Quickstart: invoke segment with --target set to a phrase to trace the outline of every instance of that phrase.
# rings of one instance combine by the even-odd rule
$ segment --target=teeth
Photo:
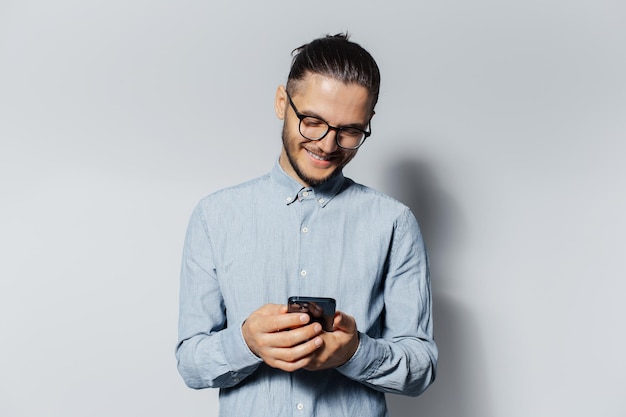
[[[329,158],[325,158],[315,154],[310,151],[307,150],[307,151],[313,158],[321,161],[325,161],[329,160]]]

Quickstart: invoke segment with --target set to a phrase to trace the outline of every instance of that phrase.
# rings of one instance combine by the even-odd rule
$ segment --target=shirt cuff
[[[256,366],[262,362],[262,359],[255,355],[250,349],[245,341],[242,331],[242,324],[236,328],[226,328],[221,333],[221,347],[225,358],[231,370],[235,372],[244,370]]]
[[[384,345],[378,343],[367,335],[363,333],[359,332],[359,345],[353,356],[344,364],[336,368],[340,373],[351,379],[359,381],[364,381],[377,370],[384,361],[387,355],[386,350]]]

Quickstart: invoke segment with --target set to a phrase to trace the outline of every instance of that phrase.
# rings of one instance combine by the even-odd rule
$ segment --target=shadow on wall
[[[386,170],[383,191],[409,206],[418,220],[428,248],[431,268],[435,338],[439,348],[438,374],[435,383],[421,396],[417,398],[393,395],[387,395],[391,417],[491,417],[492,413],[489,399],[486,390],[485,363],[479,329],[470,309],[463,306],[459,297],[454,298],[454,291],[450,290],[452,283],[463,277],[451,277],[453,269],[448,266],[454,263],[454,258],[462,233],[462,216],[452,199],[438,187],[432,168],[424,161],[401,158]]]

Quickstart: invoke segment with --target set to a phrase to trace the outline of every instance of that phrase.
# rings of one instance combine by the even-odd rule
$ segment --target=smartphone
[[[333,324],[336,306],[336,302],[334,298],[322,297],[292,296],[288,298],[288,312],[300,312],[307,313],[310,317],[312,322],[319,322],[322,326],[323,330],[329,332],[333,332]]]

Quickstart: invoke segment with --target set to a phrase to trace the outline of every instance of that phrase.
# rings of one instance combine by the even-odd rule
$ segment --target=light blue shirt
[[[191,216],[183,252],[180,294],[179,340],[176,352],[179,371],[188,386],[195,388],[220,387],[220,417],[314,416],[319,417],[362,416],[387,417],[384,392],[415,396],[423,392],[435,378],[437,350],[433,337],[430,282],[427,257],[416,219],[406,206],[389,197],[356,183],[340,174],[319,187],[304,187],[287,175],[277,163],[271,173],[243,184],[216,192],[202,199]],[[337,301],[337,309],[353,316],[358,326],[360,341],[358,349],[349,361],[336,369],[317,371],[301,370],[291,373],[269,367],[249,349],[242,336],[241,325],[252,312],[267,303],[285,304],[291,295],[334,297]]]

